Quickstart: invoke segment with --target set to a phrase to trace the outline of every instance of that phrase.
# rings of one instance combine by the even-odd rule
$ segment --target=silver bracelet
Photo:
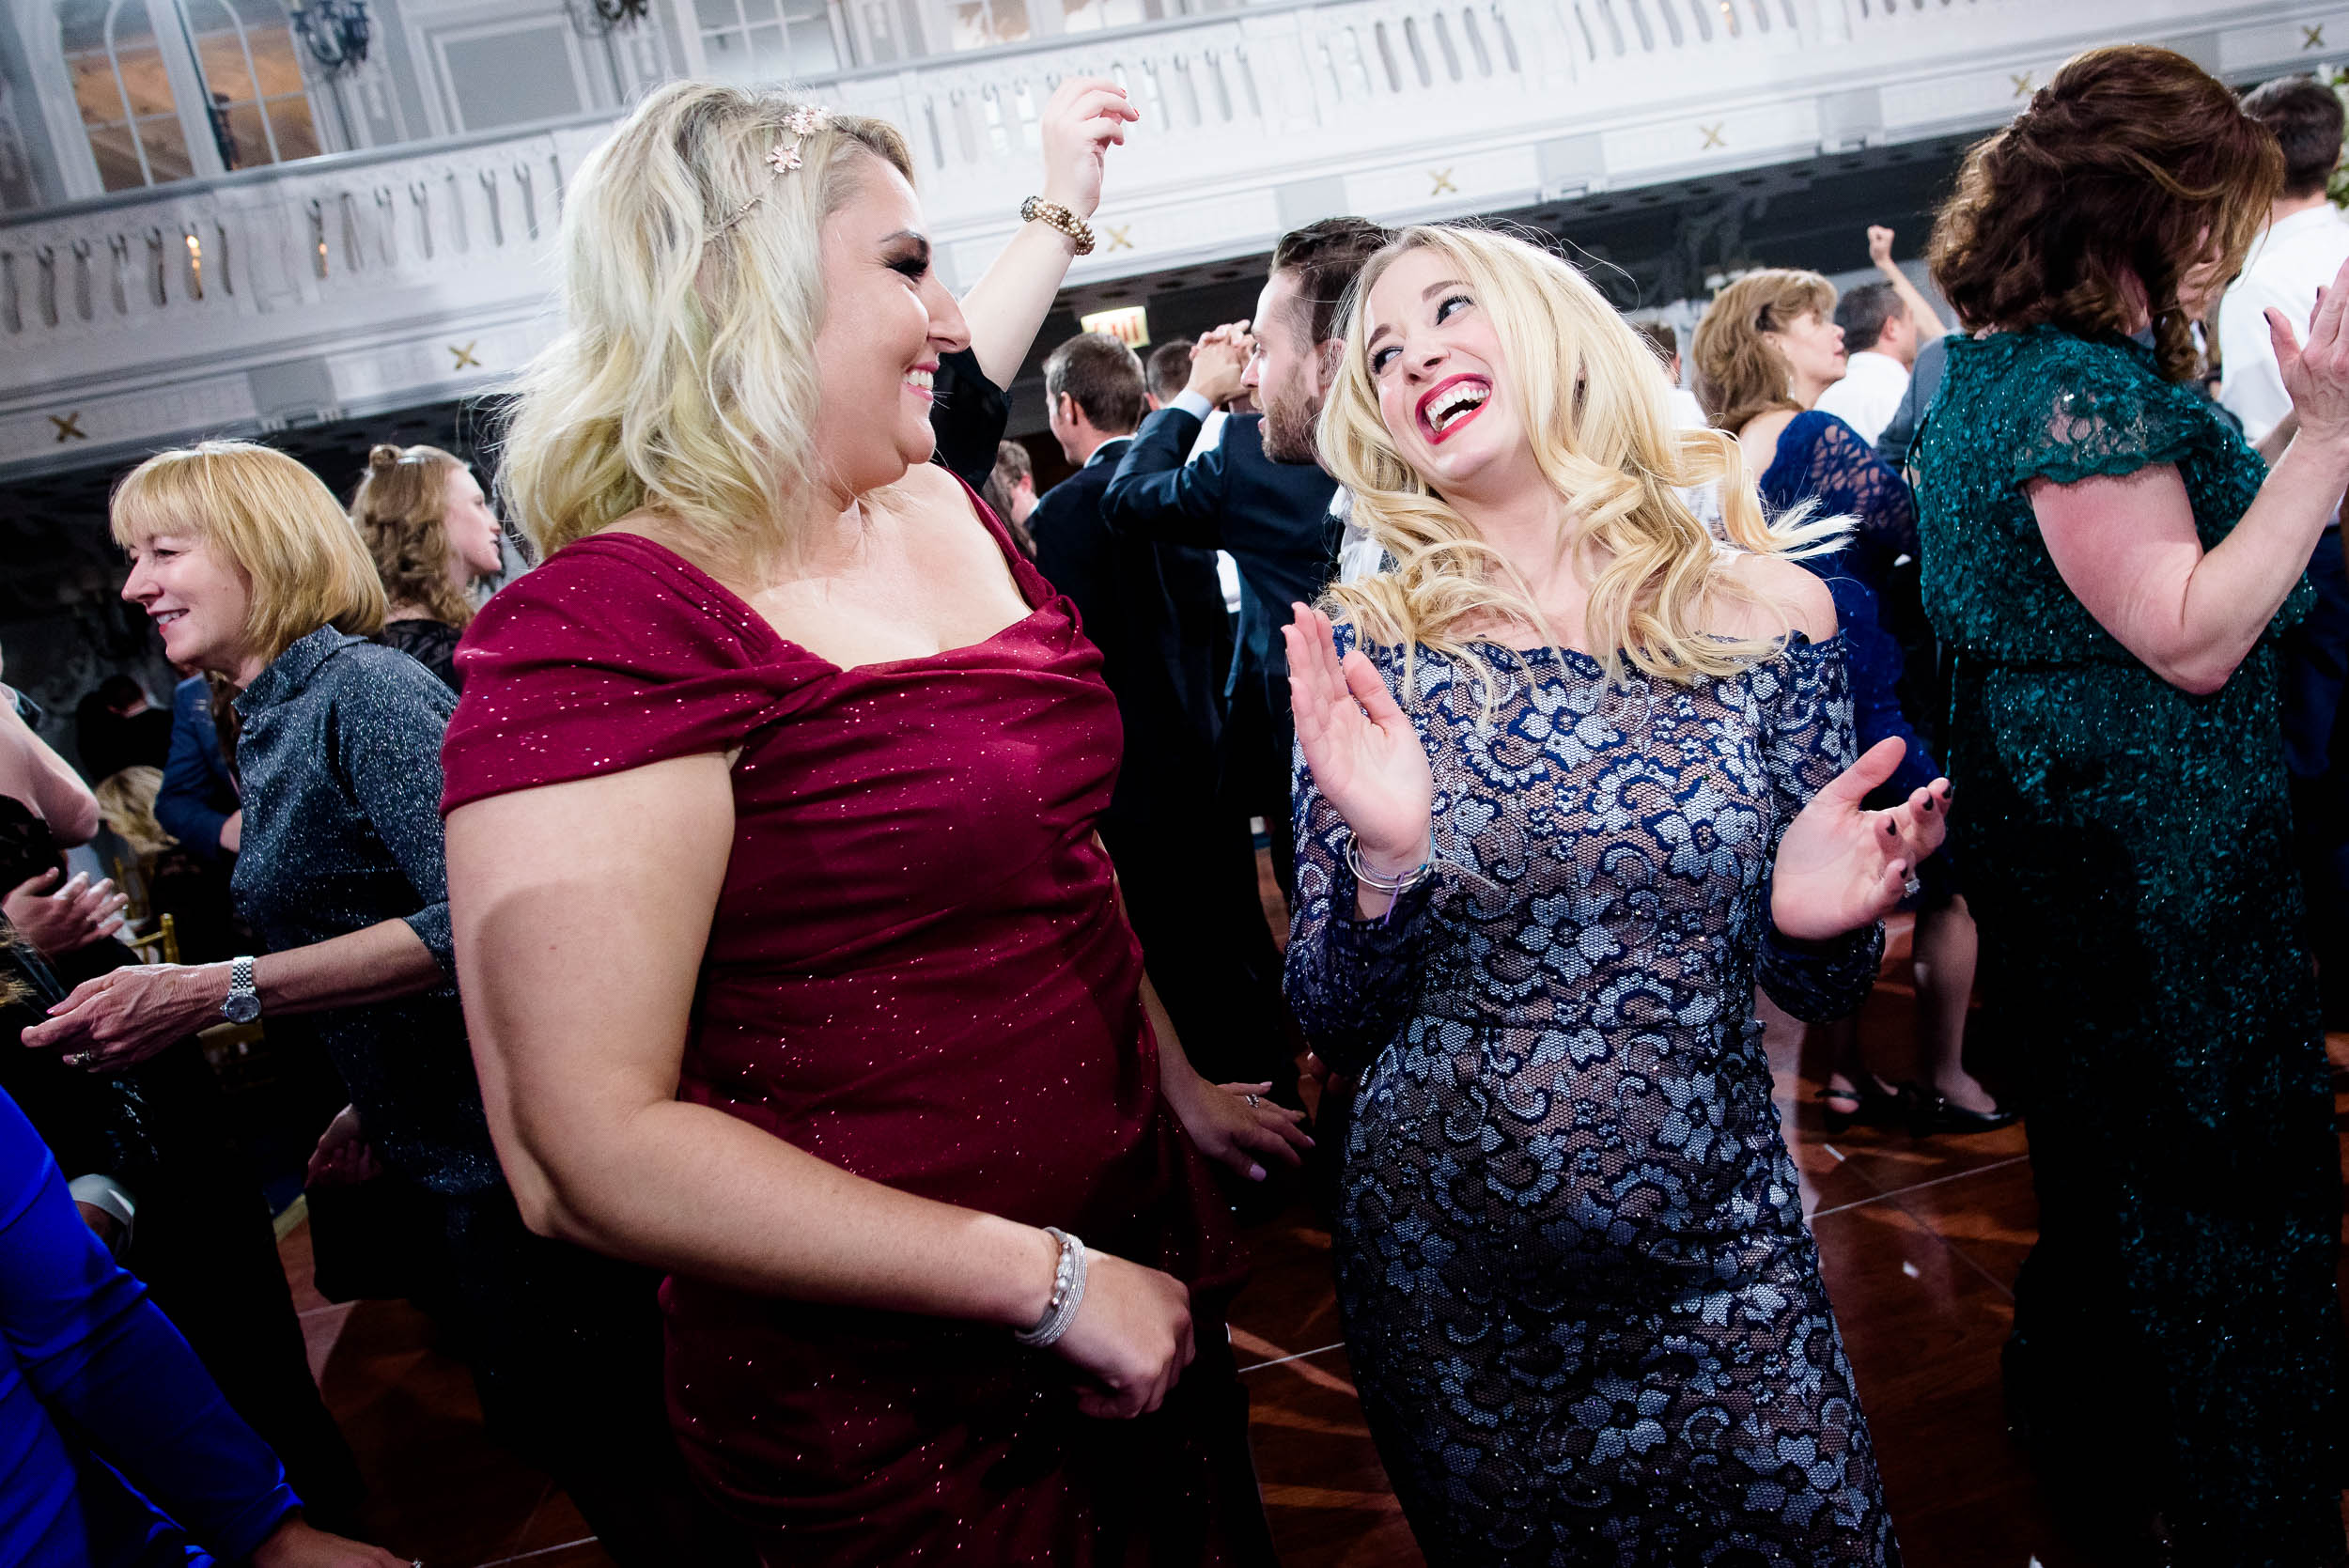
[[[1056,1240],[1060,1249],[1051,1296],[1045,1312],[1034,1327],[1014,1333],[1015,1341],[1024,1346],[1040,1349],[1050,1347],[1067,1331],[1074,1321],[1085,1291],[1087,1273],[1087,1253],[1082,1240],[1058,1228],[1047,1226],[1046,1233]]]
[[[1392,896],[1400,895],[1429,877],[1434,872],[1435,863],[1432,858],[1408,871],[1393,875],[1374,872],[1363,865],[1359,853],[1359,840],[1349,832],[1346,852],[1346,863],[1362,888]]]

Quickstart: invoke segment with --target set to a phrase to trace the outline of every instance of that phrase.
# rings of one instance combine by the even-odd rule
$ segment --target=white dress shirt
[[[2303,340],[2319,287],[2329,287],[2349,254],[2349,223],[2328,204],[2273,223],[2252,248],[2244,272],[2225,295],[2219,312],[2219,346],[2222,366],[2220,403],[2242,421],[2247,438],[2255,442],[2264,437],[2292,409],[2283,386],[2263,311],[2277,307]]]
[[[1827,389],[1813,406],[1818,410],[1834,415],[1851,426],[1869,445],[1873,446],[1898,409],[1908,385],[1910,370],[1896,358],[1873,350],[1862,350],[1849,355],[1845,377]]]

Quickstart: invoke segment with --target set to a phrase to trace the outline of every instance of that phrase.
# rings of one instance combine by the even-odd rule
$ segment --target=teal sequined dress
[[[2010,1410],[2044,1462],[2071,1466],[2077,1481],[2127,1487],[2166,1520],[2180,1564],[2340,1563],[2340,1155],[2291,843],[2273,643],[2306,612],[2311,590],[2299,584],[2259,645],[2218,692],[2198,698],[2153,675],[2093,620],[2049,561],[2023,485],[2177,467],[2205,550],[2224,539],[2259,490],[2265,466],[2198,394],[2164,381],[2143,348],[2043,328],[1950,342],[1948,374],[1918,446],[1924,603],[1954,665],[1946,758],[1956,791],[1951,827],[1982,934],[1985,1018],[2022,1077],[2042,1234],[2015,1284],[2015,1325],[2006,1356]]]

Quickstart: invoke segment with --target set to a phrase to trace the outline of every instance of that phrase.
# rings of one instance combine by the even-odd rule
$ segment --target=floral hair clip
[[[785,123],[793,137],[787,146],[780,137],[768,156],[767,162],[780,175],[799,170],[802,164],[802,144],[807,137],[829,127],[832,117],[829,111],[817,107],[802,106],[793,110]]]
[[[803,163],[803,144],[808,137],[831,127],[833,117],[829,110],[812,106],[801,106],[791,111],[785,120],[786,136],[779,136],[764,160],[777,175],[786,175],[801,169]],[[766,194],[763,188],[716,226],[711,238],[727,232],[760,203]]]

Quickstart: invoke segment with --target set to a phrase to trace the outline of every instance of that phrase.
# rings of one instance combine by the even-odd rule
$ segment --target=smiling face
[[[900,173],[878,158],[863,158],[853,195],[824,221],[820,235],[825,315],[816,344],[820,399],[811,439],[817,474],[844,507],[856,496],[896,481],[913,465],[928,460],[935,443],[929,421],[939,355],[969,346],[969,335],[957,302],[931,266],[931,250],[913,192]]]
[[[1377,278],[1365,300],[1367,366],[1385,428],[1398,455],[1433,488],[1450,497],[1464,498],[1532,476],[1537,480],[1523,411],[1513,393],[1499,333],[1458,264],[1433,248],[1417,248],[1398,256]]]
[[[248,631],[253,594],[247,578],[231,563],[217,554],[202,536],[192,533],[159,533],[128,546],[132,571],[120,593],[125,599],[140,606],[161,633],[166,658],[176,666],[216,672],[242,683],[257,671],[246,667],[257,663]]]
[[[451,466],[445,479],[443,523],[450,552],[450,575],[454,585],[462,590],[478,579],[495,576],[503,572],[502,530],[476,477],[466,466]]]
[[[1763,335],[1777,347],[1792,371],[1791,395],[1807,408],[1828,387],[1842,380],[1848,369],[1842,328],[1814,310],[1807,311],[1779,329],[1764,331]]]

